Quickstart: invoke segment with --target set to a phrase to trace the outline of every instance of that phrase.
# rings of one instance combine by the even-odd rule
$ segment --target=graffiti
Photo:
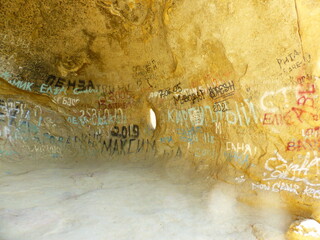
[[[320,190],[316,190],[316,189],[309,187],[311,186],[306,186],[302,193],[302,195],[305,195],[312,198],[319,199],[320,199]]]
[[[58,78],[52,75],[50,75],[46,81],[45,83],[41,84],[39,91],[42,93],[57,95],[62,93],[67,95],[67,91],[72,87],[72,93],[76,95],[82,94],[86,94],[97,93],[100,91],[98,89],[94,89],[96,88],[90,79],[87,84],[85,80],[77,80],[73,81],[69,80],[68,81],[62,78]]]
[[[200,148],[196,148],[194,152],[194,156],[199,158],[202,157],[209,156],[211,157],[217,154],[215,152],[213,149],[206,149]]]
[[[203,133],[203,131],[201,127],[191,127],[190,129],[186,129],[180,128],[176,129],[176,131],[179,136],[180,141],[184,142],[188,142],[190,143],[194,142],[198,142],[199,140],[197,133]]]
[[[316,151],[314,151],[313,154],[314,155],[313,159],[310,159],[310,152],[307,153],[302,161],[300,160],[298,164],[296,163],[290,163],[286,160],[276,151],[276,157],[272,157],[267,160],[265,164],[265,170],[268,170],[264,174],[264,180],[275,180],[279,179],[292,181],[297,182],[302,182],[308,185],[313,186],[320,186],[318,178],[319,174],[319,160],[318,155]]]
[[[247,99],[245,99],[246,106],[242,103],[240,103],[240,108],[237,102],[234,102],[235,106],[235,111],[218,112],[214,113],[212,110],[211,106],[203,106],[180,110],[173,109],[173,110],[168,109],[168,121],[178,124],[187,126],[191,125],[192,126],[202,126],[211,122],[214,123],[221,121],[224,121],[231,125],[239,124],[241,126],[245,125],[249,126],[251,122],[251,117],[253,117],[253,121],[258,124],[258,119],[255,110],[254,104]],[[248,113],[247,108],[249,111]]]
[[[309,74],[305,74],[307,75],[299,76],[296,78],[298,84],[302,85],[303,83],[308,82],[312,80],[313,76]],[[320,79],[316,76],[313,77],[317,80],[318,80]]]
[[[195,102],[199,102],[204,99],[205,99],[204,92],[202,90],[198,90],[197,93],[193,93],[188,95],[177,95],[177,97],[173,96],[174,102],[176,105],[179,101],[180,104],[183,104],[187,102],[191,102],[193,105]]]
[[[213,104],[213,111],[216,112],[225,112],[231,110],[228,107],[228,102],[226,101],[220,101],[222,102],[217,102]]]
[[[255,189],[262,190],[275,192],[286,191],[298,195],[298,191],[300,187],[299,185],[291,183],[282,182],[278,182],[271,184],[269,181],[267,184],[253,183],[251,184],[252,190],[257,190]]]
[[[278,58],[276,59],[279,66],[283,71],[284,72],[290,72],[301,67],[303,63],[303,62],[302,58],[300,61],[296,58],[301,55],[300,54],[297,50],[294,50],[294,51],[290,53],[284,57],[282,58]]]
[[[78,99],[68,97],[64,97],[56,96],[55,98],[54,96],[54,100],[57,104],[61,104],[71,107],[71,106],[75,106],[81,101]]]
[[[107,153],[112,156],[113,155],[127,155],[135,153],[139,153],[141,152],[146,153],[151,152],[156,153],[157,148],[156,147],[156,142],[154,139],[153,141],[148,139],[138,139],[134,138],[128,139],[115,139],[111,138],[107,140],[104,140],[102,144],[101,153]]]
[[[39,132],[39,127],[34,124],[28,121],[20,120],[17,124],[10,126],[4,126],[1,128],[0,129],[0,137],[6,139],[10,140],[8,141],[21,140],[25,141],[29,140],[29,139],[28,135],[33,136],[37,135]]]
[[[29,151],[33,153],[57,153],[61,154],[62,152],[61,148],[56,146],[44,145],[32,145],[34,146],[29,146]]]
[[[235,91],[234,81],[229,81],[228,83],[224,83],[218,86],[214,87],[209,87],[208,92],[209,92],[209,96],[213,99],[216,100],[220,98],[224,98],[224,99],[234,95]]]
[[[107,99],[113,102],[123,101],[127,101],[126,102],[134,100],[132,95],[129,93],[131,92],[119,90],[118,91],[110,92],[106,94]]]
[[[17,152],[13,150],[1,150],[0,148],[0,157],[8,156],[17,155],[18,155],[18,152]]]
[[[276,92],[266,92],[261,99],[260,104],[263,109],[273,113],[265,113],[262,121],[263,125],[292,125],[297,123],[301,123],[308,120],[317,121],[319,120],[319,114],[315,110],[314,103],[315,105],[314,97],[316,96],[312,95],[316,92],[315,85],[310,83],[305,82],[306,79],[310,80],[313,79],[309,76],[306,77],[308,78],[304,77],[298,77],[297,80],[299,84],[297,88],[296,96],[297,96],[296,106],[291,107],[290,110],[283,113],[275,113],[279,108],[274,106],[275,98],[279,95],[284,99],[284,103],[287,104],[287,91],[291,88],[283,88]],[[273,98],[273,102],[269,101],[267,107],[265,100],[269,96]]]
[[[87,81],[83,80],[75,80],[73,81],[64,79],[64,78],[53,76],[55,75],[49,75],[45,82],[46,85],[58,88],[66,87],[67,89],[68,90],[71,86],[73,90],[78,89],[78,91],[81,91],[91,89],[95,89],[95,87],[92,81],[91,80]]]
[[[283,124],[289,125],[289,120],[287,121],[288,117],[289,118],[288,114],[284,115],[283,114],[269,113],[265,113],[262,121],[263,125],[285,125]]]
[[[108,109],[115,109],[120,108],[125,109],[129,107],[130,105],[130,103],[123,102],[121,103],[109,103],[107,106]]]
[[[104,110],[104,109],[108,108],[107,105],[108,101],[107,100],[104,96],[100,96],[98,102],[98,107],[99,111],[100,109]]]
[[[102,110],[100,109],[98,110],[94,108],[88,108],[84,110],[80,110],[80,116],[68,116],[67,121],[75,125],[79,125],[79,124],[83,126],[89,124],[91,124],[97,126],[103,126],[113,124],[126,124],[126,117],[123,112],[121,108],[113,110],[113,113],[107,109]]]
[[[87,117],[87,119],[96,118],[100,117],[101,118],[106,117],[107,119],[110,115],[110,111],[107,109],[106,109],[102,111],[100,109],[98,110],[94,108],[87,108],[84,110],[80,110],[81,115],[80,117],[82,118]]]
[[[30,54],[30,42],[23,38],[18,38],[12,35],[8,35],[6,34],[0,33],[0,41],[2,44],[6,44],[11,45],[13,46],[22,48],[24,52]]]
[[[253,154],[252,147],[249,145],[251,144],[239,143],[226,142],[226,150],[229,151],[233,151],[239,153],[240,151],[244,153],[242,154],[250,154],[251,157]],[[257,148],[255,147],[254,149],[254,153],[256,153],[257,152]]]
[[[203,142],[204,143],[209,143],[213,144],[215,139],[214,136],[210,135],[210,133],[205,133],[202,128],[203,127],[197,126],[199,127],[184,128],[180,128],[176,129],[176,131],[179,136],[179,140],[183,142],[191,143],[195,142],[199,142],[199,138],[201,141],[202,138]]]
[[[112,92],[104,93],[103,96],[100,96],[98,102],[98,108],[100,109],[104,109],[108,108],[109,109],[122,108],[126,108],[131,104],[134,102],[134,97],[127,91],[116,91]]]
[[[129,125],[128,127],[126,126],[122,126],[121,131],[120,128],[118,126],[114,126],[112,130],[111,131],[111,136],[115,137],[126,138],[138,138],[139,136],[139,126],[137,125]]]
[[[318,121],[319,117],[318,113],[314,111],[314,96],[312,95],[316,92],[314,84],[308,84],[307,82],[307,89],[302,89],[300,88],[304,85],[300,84],[299,83],[300,89],[298,89],[297,95],[300,96],[297,101],[297,103],[298,107],[292,107],[290,111],[286,114],[290,114],[293,115],[294,120],[298,120],[298,123],[301,123],[308,119],[310,119],[314,121]],[[289,124],[288,122],[289,126],[293,124],[292,120]],[[301,105],[304,109],[300,108]],[[308,110],[305,109],[308,108]]]
[[[85,89],[83,90],[76,88],[73,90],[73,94],[77,95],[81,94],[85,94],[98,93],[98,90],[89,88],[90,89]]]
[[[173,141],[172,136],[168,136],[170,137],[164,137],[160,138],[161,143],[169,143]]]
[[[0,122],[7,122],[6,124],[9,126],[19,126],[22,121],[30,121],[33,115],[32,112],[34,113],[34,117],[37,117],[40,121],[41,115],[38,111],[39,106],[34,106],[32,107],[28,105],[28,104],[21,101],[15,101],[11,99],[0,99]]]
[[[316,139],[312,139],[300,140],[295,141],[293,140],[287,143],[286,150],[289,151],[313,150],[320,151],[320,138]]]
[[[243,176],[237,177],[236,176],[235,181],[238,183],[242,183],[246,181],[245,176],[241,175]]]
[[[205,118],[204,111],[200,108],[190,108],[189,110],[188,108],[188,113],[190,121],[193,126],[203,126]]]
[[[178,83],[172,88],[168,88],[153,92],[152,91],[149,95],[149,98],[167,98],[167,97],[172,95],[178,99],[180,94],[180,99],[182,98],[181,96],[185,95],[187,96],[200,95],[199,92],[204,98],[207,93],[206,87],[200,86],[193,88],[182,88],[180,87],[180,83]]]
[[[166,150],[166,149],[164,150],[162,156],[164,159],[168,159],[172,157],[179,158],[181,158],[183,155],[182,151],[180,147],[181,146],[177,146],[177,148],[175,149]]]
[[[283,88],[282,88],[277,91],[268,91],[264,93],[260,100],[260,105],[263,111],[275,113],[276,112],[280,109],[279,108],[278,106],[275,106],[275,102],[279,104],[279,101],[281,104],[282,105],[286,107],[288,106],[288,103],[287,92],[291,90],[291,87],[285,87]]]
[[[313,85],[312,83],[311,86],[308,84],[307,85],[307,89],[301,91],[301,90],[298,91],[298,95],[302,95],[297,101],[297,105],[308,106],[312,108],[314,108],[314,100],[312,96],[310,97],[312,98],[307,97],[307,95],[310,95],[315,93],[316,92],[314,83]],[[302,87],[302,84],[299,85]],[[310,104],[307,104],[308,103]]]
[[[46,84],[42,84],[40,87],[40,93],[41,93],[56,95],[63,93],[63,94],[67,94],[66,89],[64,87],[60,88],[61,87],[53,87]]]
[[[240,153],[233,151],[224,152],[224,156],[226,157],[227,162],[232,162],[230,161],[236,162],[241,165],[245,165],[245,167],[246,167],[250,166],[249,159],[249,155],[247,154]]]
[[[132,70],[133,74],[133,77],[136,81],[138,86],[140,87],[142,84],[142,82],[146,80],[149,86],[152,87],[153,87],[151,83],[150,84],[150,80],[155,79],[156,79],[156,71],[158,68],[155,60],[151,60],[153,61],[148,62],[144,65],[139,65],[133,66]]]
[[[171,88],[169,88],[161,90],[158,91],[160,98],[164,98],[170,95],[170,94],[177,93],[178,93],[182,91],[182,88],[180,86],[181,83],[179,81],[179,83],[175,85],[172,89],[171,91]]]
[[[130,84],[123,86],[125,85],[103,85],[97,84],[96,87],[99,93],[107,94],[111,94],[117,92],[117,91],[122,92],[128,93],[130,89]],[[115,79],[117,77],[111,77],[111,79]],[[113,75],[117,76],[117,74],[115,74]]]
[[[205,107],[206,113],[208,109],[209,111],[212,123],[213,122],[220,121],[225,121],[229,124],[233,125],[238,124],[241,126],[245,125],[249,126],[251,123],[251,117],[253,117],[253,121],[258,124],[258,119],[255,110],[254,104],[247,99],[243,100],[245,101],[246,106],[242,103],[240,103],[240,108],[236,101],[234,102],[235,106],[235,111],[230,110],[225,112],[216,112],[216,119],[213,118],[213,115],[210,108]],[[249,112],[247,110],[248,108]]]
[[[5,126],[1,129],[0,130],[0,139],[10,139],[8,140],[12,141],[11,133],[11,129],[9,127]]]
[[[97,145],[101,145],[103,140],[103,137],[101,132],[97,132],[93,133],[82,133],[81,136],[77,135],[73,136],[69,136],[66,138],[60,137],[59,139],[59,143],[64,144],[64,145],[73,143],[74,144],[82,146],[80,147],[84,147],[85,144],[86,146],[87,147],[96,147]],[[109,137],[107,134],[106,137]]]
[[[263,125],[293,125],[295,124],[304,122],[304,118],[308,118],[313,121],[318,121],[320,118],[318,114],[298,108],[294,107],[292,107],[289,111],[283,114],[265,113],[262,121]]]
[[[179,82],[178,84],[174,85],[175,86],[171,88],[171,87],[157,91],[158,92],[151,92],[149,96],[149,98],[154,98],[156,97],[165,98],[172,94],[179,93],[183,90],[182,89],[180,86],[181,83]]]
[[[181,90],[182,91],[174,95],[180,94],[184,95],[188,95],[195,94],[200,91],[206,94],[207,94],[207,92],[206,88],[202,86],[197,86],[199,87],[189,88],[185,88]]]
[[[311,137],[320,137],[320,126],[317,126],[317,127],[305,129],[302,129],[302,137],[308,138]]]
[[[214,144],[215,138],[214,136],[210,135],[210,133],[203,133],[203,142],[205,143],[209,143]]]
[[[88,122],[86,118],[80,118],[73,116],[69,116],[67,119],[68,122],[74,124],[74,125],[78,125],[80,122],[83,126],[84,125]],[[79,120],[81,119],[82,121]]]
[[[13,76],[11,73],[7,72],[2,72],[4,73],[0,73],[0,77],[8,81],[8,79],[12,78]]]
[[[27,91],[32,91],[32,88],[31,87],[35,84],[31,82],[19,81],[13,80],[9,80],[8,82],[13,85],[20,89]]]

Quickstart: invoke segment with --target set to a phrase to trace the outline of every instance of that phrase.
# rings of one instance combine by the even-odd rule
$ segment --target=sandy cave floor
[[[107,163],[102,166],[96,167],[66,168],[51,168],[35,170],[19,174],[13,174],[8,171],[0,177],[0,240],[7,240],[148,240],[219,240],[284,239],[284,234],[290,222],[290,217],[285,214],[270,210],[265,212],[245,205],[236,201],[231,186],[219,182],[209,191],[201,181],[182,180],[154,166],[134,164],[125,164]]]

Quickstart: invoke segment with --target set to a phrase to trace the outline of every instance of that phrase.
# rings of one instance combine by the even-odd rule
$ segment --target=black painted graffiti
[[[179,101],[181,105],[187,102],[192,102],[192,104],[197,103],[195,102],[199,102],[204,99],[205,99],[205,92],[202,90],[197,90],[197,92],[195,93],[190,94],[186,95],[178,95],[177,97],[173,96],[173,98],[176,105]]]
[[[155,72],[158,68],[155,60],[151,60],[153,61],[148,62],[144,65],[139,65],[133,66],[132,70],[133,72],[133,76],[136,81],[138,86],[140,87],[141,86],[143,81],[146,80],[149,86],[152,87],[153,87],[149,81],[156,78],[156,72]]]
[[[183,155],[180,147],[178,145],[177,150],[173,149],[169,150],[170,151],[164,150],[163,153],[163,158],[166,158],[167,159],[172,157],[181,158]]]
[[[143,152],[144,153],[152,152],[155,154],[157,150],[156,145],[156,140],[142,139],[137,139],[133,138],[129,139],[115,139],[111,138],[107,140],[104,140],[102,144],[101,153],[107,153],[111,156],[115,154],[120,155],[125,155]]]
[[[231,109],[228,108],[228,102],[226,101],[220,101],[222,102],[217,102],[213,104],[213,111],[216,112],[225,112]]]
[[[234,82],[232,81],[227,82],[229,83],[225,83],[215,87],[209,87],[209,94],[211,98],[215,100],[221,98],[227,98],[234,95],[235,91],[235,89]]]
[[[74,80],[76,81],[67,80],[63,78],[54,76],[55,75],[49,75],[45,83],[50,86],[53,86],[59,88],[66,87],[68,90],[71,86],[73,90],[76,88],[80,91],[82,91],[88,89],[95,89],[95,87],[92,81],[90,79],[87,83],[85,80]]]
[[[158,91],[159,93],[160,98],[164,98],[170,95],[170,94],[179,93],[183,90],[182,89],[180,86],[181,83],[179,81],[179,83],[175,85],[172,89],[170,88],[163,89]]]
[[[139,136],[139,126],[137,125],[129,125],[128,127],[126,126],[122,126],[121,131],[120,128],[118,126],[114,126],[112,130],[111,131],[111,136],[123,138],[138,138]]]

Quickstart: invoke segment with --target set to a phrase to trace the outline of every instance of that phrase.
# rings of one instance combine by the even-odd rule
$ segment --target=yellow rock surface
[[[0,8],[0,35],[0,155],[2,170],[11,169],[14,163],[30,169],[37,164],[24,165],[27,160],[53,164],[60,164],[75,160],[92,159],[104,161],[123,158],[133,161],[148,158],[164,162],[167,166],[235,184],[241,193],[238,198],[251,204],[255,203],[256,194],[279,194],[284,205],[298,215],[319,219],[317,214],[320,197],[320,184],[319,177],[320,123],[318,94],[320,73],[318,40],[320,33],[320,2],[313,0],[225,0],[164,0],[160,1],[144,0],[120,0],[116,1],[98,0],[23,1],[1,0]],[[153,129],[150,117],[150,108],[155,113],[157,128]]]

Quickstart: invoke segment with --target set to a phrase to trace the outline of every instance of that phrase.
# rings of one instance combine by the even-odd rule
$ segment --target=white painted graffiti
[[[288,101],[287,92],[293,89],[290,87],[285,87],[275,91],[268,91],[263,94],[260,100],[260,105],[263,111],[268,112],[276,113],[279,109],[279,107],[275,106],[276,101],[277,102],[279,103],[279,99],[283,99],[285,101],[281,101],[281,105],[283,105],[286,107],[288,107]]]
[[[187,126],[191,125],[192,126],[201,126],[206,125],[211,122],[212,123],[223,121],[227,122],[227,124],[233,125],[237,124],[241,126],[247,125],[248,126],[252,123],[251,118],[257,124],[258,120],[255,110],[254,104],[247,99],[244,99],[245,105],[241,101],[238,105],[238,102],[234,101],[235,109],[236,110],[223,112],[222,111],[218,112],[214,112],[211,106],[207,105],[206,106],[194,107],[187,109],[177,110],[179,109],[174,109],[168,110],[168,121],[178,124]]]
[[[57,104],[61,104],[66,105],[71,107],[72,106],[76,106],[80,101],[79,99],[67,97],[56,96],[55,98],[54,96],[54,99]]]
[[[286,160],[276,151],[276,157],[272,157],[267,160],[265,164],[265,170],[268,170],[264,174],[265,178],[263,180],[267,181],[270,180],[275,180],[280,179],[292,181],[297,182],[302,182],[308,185],[313,186],[320,186],[320,182],[318,178],[320,170],[319,165],[320,157],[319,159],[318,154],[315,150],[313,153],[313,159],[311,159],[309,151],[304,157],[302,163],[297,164],[292,162],[290,163]]]
[[[300,188],[299,185],[291,183],[281,182],[282,181],[271,184],[270,182],[269,182],[265,184],[256,183],[258,184],[253,183],[251,184],[252,190],[257,190],[255,189],[262,190],[276,192],[285,191],[293,193],[297,195],[298,195],[298,191],[296,191]]]
[[[233,150],[231,151],[239,152],[239,151],[243,152],[244,155],[249,153],[252,156],[253,153],[252,148],[250,145],[250,144],[241,143],[237,143],[227,142],[226,145],[226,150],[228,151]],[[258,152],[257,151],[257,149],[255,146],[254,148],[254,153]]]

